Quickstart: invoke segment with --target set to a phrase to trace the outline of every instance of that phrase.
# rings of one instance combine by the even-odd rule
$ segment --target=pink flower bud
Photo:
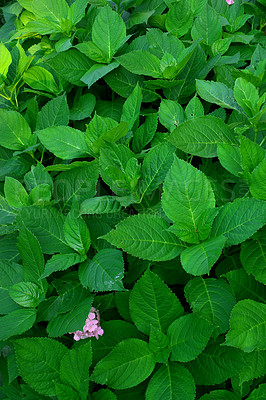
[[[230,5],[234,4],[234,0],[226,0],[227,4]]]
[[[74,340],[79,341],[80,339],[84,339],[90,337],[95,337],[98,341],[98,337],[103,335],[104,332],[100,325],[100,315],[98,310],[97,310],[93,307],[91,307],[91,309],[85,322],[85,324],[83,328],[83,331],[69,332],[74,334]]]

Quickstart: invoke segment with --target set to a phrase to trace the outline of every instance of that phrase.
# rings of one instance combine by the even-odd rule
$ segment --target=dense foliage
[[[266,343],[266,285],[265,228],[266,216],[265,99],[265,0],[113,0],[18,0],[2,6],[0,36],[0,341],[1,399],[116,400],[216,400],[265,399]]]

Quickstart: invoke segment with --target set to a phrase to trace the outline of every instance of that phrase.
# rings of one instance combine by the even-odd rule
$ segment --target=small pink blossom
[[[88,315],[83,328],[83,331],[70,332],[70,334],[73,333],[74,335],[74,340],[79,341],[80,339],[84,339],[90,337],[94,337],[98,340],[99,336],[102,336],[104,332],[100,325],[100,315],[98,310],[97,310],[93,307],[91,307],[91,309]]]
[[[234,0],[226,0],[227,4],[230,5],[234,4]]]

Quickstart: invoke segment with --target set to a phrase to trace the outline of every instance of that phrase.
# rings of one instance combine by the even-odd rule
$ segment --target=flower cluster
[[[84,339],[90,337],[96,337],[97,340],[99,336],[102,336],[104,332],[100,325],[100,318],[99,311],[97,310],[93,307],[91,307],[91,309],[89,313],[82,331],[70,332],[70,334],[73,333],[74,335],[74,340],[79,341],[80,339]]]
[[[234,4],[234,0],[226,0],[227,4],[230,5]]]

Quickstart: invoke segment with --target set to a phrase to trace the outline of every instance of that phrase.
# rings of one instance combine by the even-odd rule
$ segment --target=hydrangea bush
[[[23,399],[94,400],[261,400],[266,398],[264,375],[266,370],[266,294],[265,223],[266,219],[265,96],[265,0],[19,0],[4,3],[0,16],[0,365],[1,378],[0,398],[7,400]]]

